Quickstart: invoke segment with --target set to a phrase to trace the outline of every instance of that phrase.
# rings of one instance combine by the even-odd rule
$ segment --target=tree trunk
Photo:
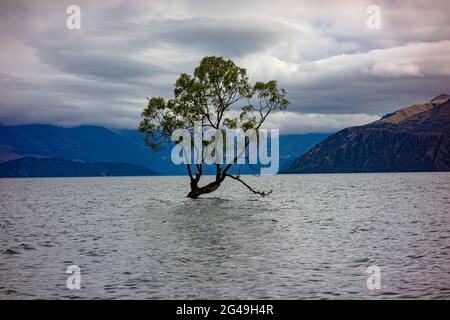
[[[215,181],[208,184],[202,187],[198,187],[198,185],[195,181],[191,181],[191,190],[188,194],[187,197],[194,199],[195,199],[201,195],[213,192],[219,188],[221,181]]]

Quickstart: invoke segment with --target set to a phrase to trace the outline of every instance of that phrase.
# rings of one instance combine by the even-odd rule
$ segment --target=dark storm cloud
[[[165,42],[186,47],[196,48],[208,52],[213,52],[228,56],[237,56],[259,51],[283,41],[287,34],[294,33],[292,29],[284,25],[272,21],[258,20],[254,20],[244,21],[236,19],[216,19],[194,18],[196,19],[178,20],[173,20],[169,21],[163,25],[159,24],[158,26],[162,31],[157,31],[154,38],[161,42]]]
[[[137,61],[127,56],[115,55],[112,53],[101,52],[95,53],[90,52],[66,51],[59,52],[54,50],[40,50],[39,55],[41,61],[65,73],[113,81],[126,81],[138,77],[144,77],[156,72],[162,72],[162,69],[156,66]]]
[[[169,45],[176,47],[182,52],[188,48],[208,54],[216,54],[234,57],[261,50],[282,40],[288,28],[280,24],[261,21],[251,21],[199,19],[188,19],[184,20],[172,20],[161,22],[149,22],[139,25],[133,24],[115,25],[113,30],[119,33],[115,39],[104,32],[82,32],[76,33],[65,30],[52,31],[46,34],[46,38],[30,39],[27,43],[36,48],[41,62],[66,73],[114,81],[130,80],[134,78],[166,73],[170,70],[160,61],[140,61],[132,57],[150,45],[155,47]],[[119,42],[120,34],[125,29],[133,35],[128,38],[124,36]]]

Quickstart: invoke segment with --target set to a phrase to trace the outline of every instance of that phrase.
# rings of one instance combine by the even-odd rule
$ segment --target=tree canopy
[[[145,141],[152,150],[156,151],[170,143],[172,133],[178,129],[191,129],[197,124],[201,124],[201,128],[213,128],[217,130],[232,129],[240,129],[244,132],[251,129],[259,132],[262,125],[273,111],[286,109],[289,103],[284,89],[279,89],[276,80],[250,84],[246,69],[236,66],[233,61],[214,56],[209,56],[202,59],[192,75],[182,73],[175,84],[173,98],[167,99],[160,97],[147,98],[147,106],[143,111],[139,131],[145,133]],[[192,198],[196,198],[202,194],[215,191],[226,177],[239,181],[254,193],[265,195],[269,193],[254,190],[238,176],[229,174],[229,170],[232,164],[216,164],[216,180],[202,187],[198,186],[203,173],[203,164],[186,164],[187,170],[190,180],[191,192],[187,195]]]

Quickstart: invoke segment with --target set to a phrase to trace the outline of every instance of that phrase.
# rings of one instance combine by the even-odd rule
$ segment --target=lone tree
[[[249,83],[246,70],[235,65],[233,61],[214,56],[203,57],[193,75],[182,73],[175,84],[174,97],[167,100],[161,97],[147,98],[148,104],[142,113],[139,131],[145,133],[145,142],[154,152],[173,142],[170,137],[176,129],[191,129],[200,123],[202,128],[212,128],[223,131],[227,129],[240,129],[245,132],[250,129],[255,130],[258,134],[261,127],[272,111],[279,110],[285,110],[289,102],[286,98],[286,90],[278,88],[276,81]],[[222,182],[228,177],[242,183],[252,192],[264,196],[271,192],[263,192],[255,190],[237,175],[230,174],[229,170],[233,163],[215,164],[215,180],[203,186],[199,186],[203,171],[203,164],[194,164],[188,163],[186,165],[191,187],[188,197],[195,198],[203,194],[210,193],[218,189]],[[249,147],[247,139],[244,147]]]

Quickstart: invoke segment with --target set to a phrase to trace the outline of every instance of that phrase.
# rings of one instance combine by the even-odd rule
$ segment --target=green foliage
[[[205,127],[211,127],[217,129],[235,129],[239,128],[245,131],[249,129],[258,130],[272,111],[279,110],[285,110],[289,103],[284,89],[278,89],[277,82],[273,80],[266,83],[257,81],[253,86],[249,83],[246,70],[235,65],[233,61],[214,56],[202,58],[199,65],[194,71],[193,75],[181,74],[175,84],[174,97],[168,100],[161,97],[148,98],[147,106],[143,111],[139,131],[145,133],[145,141],[153,150],[157,150],[170,141],[170,136],[175,129],[189,129],[194,127],[194,123],[199,122]],[[232,114],[239,114],[233,118]]]

